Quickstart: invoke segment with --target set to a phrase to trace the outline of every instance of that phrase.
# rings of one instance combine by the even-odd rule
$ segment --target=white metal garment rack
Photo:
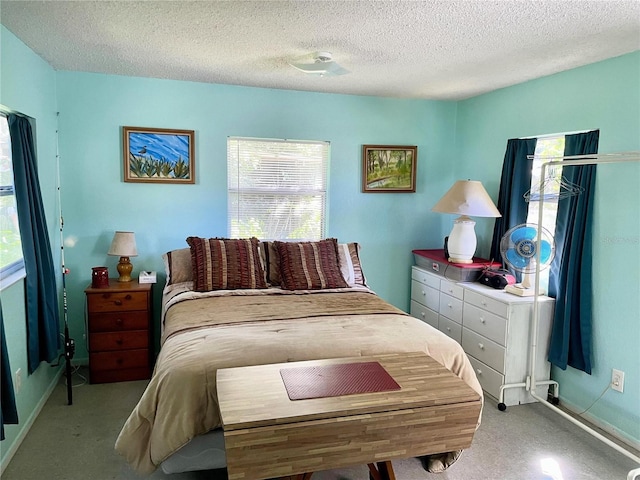
[[[539,317],[540,274],[541,252],[539,248],[536,253],[535,290],[532,317],[532,336],[531,341],[529,374],[523,387],[527,389],[532,397],[542,404],[559,414],[585,431],[636,462],[640,465],[640,457],[604,436],[562,410],[554,404],[547,401],[536,394],[536,382],[535,377],[536,353]],[[550,161],[542,164],[540,179],[540,202],[538,220],[538,232],[537,243],[541,243],[543,213],[544,191],[544,184],[547,168],[557,166],[574,166],[629,162],[640,162],[640,152],[625,152],[621,153],[584,155],[557,157],[547,157]],[[629,471],[627,480],[633,480],[640,477],[640,467]],[[557,397],[557,382],[554,386],[554,397]],[[538,384],[547,384],[551,382],[538,382]]]

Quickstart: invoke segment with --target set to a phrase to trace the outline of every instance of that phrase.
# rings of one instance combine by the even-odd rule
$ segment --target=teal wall
[[[1,57],[0,104],[36,119],[38,169],[50,238],[56,264],[60,263],[59,232],[57,209],[56,166],[56,73],[51,67],[2,26],[0,34]],[[12,453],[17,439],[26,433],[26,428],[33,420],[54,385],[59,370],[43,362],[32,375],[27,376],[26,320],[24,300],[24,283],[23,279],[0,292],[7,344],[11,367],[14,373],[20,368],[22,372],[22,389],[16,396],[20,425],[6,425],[6,438],[0,446],[1,454],[1,465],[5,467],[5,458]]]
[[[455,166],[457,172],[483,181],[491,193],[497,191],[507,138],[512,138],[595,129],[600,129],[599,153],[640,151],[640,51],[630,54],[476,97],[459,103],[457,123],[457,150],[459,162]],[[604,390],[610,381],[612,368],[626,371],[624,394],[609,390],[591,409],[587,415],[597,419],[636,444],[640,443],[640,359],[638,347],[640,340],[640,217],[640,163],[630,164],[601,165],[597,167],[593,266],[594,270],[593,375],[587,375],[570,367],[565,371],[553,367],[552,377],[560,383],[560,401],[580,411],[586,409]],[[487,252],[490,241],[482,245]]]
[[[140,255],[133,259],[135,269],[155,270],[165,275],[160,255],[168,250],[186,247],[186,236],[224,236],[227,232],[226,141],[229,135],[331,141],[331,158],[329,182],[328,236],[361,243],[365,273],[372,288],[388,301],[406,310],[409,305],[409,270],[412,260],[411,249],[438,245],[443,234],[440,216],[429,215],[429,209],[451,181],[447,167],[452,161],[456,105],[450,102],[418,101],[276,90],[70,72],[60,72],[57,77],[58,89],[62,191],[65,222],[65,257],[73,274],[68,278],[70,315],[76,321],[72,334],[81,339],[84,295],[92,266],[106,265],[114,275],[117,259],[106,255],[114,230],[134,230]],[[121,127],[126,125],[196,130],[196,185],[170,185],[123,183],[122,179]],[[418,177],[416,194],[361,194],[361,146],[374,143],[418,145]],[[156,300],[160,300],[160,285],[155,286]]]
[[[601,152],[638,149],[640,102],[638,96],[640,53],[628,55],[460,102],[408,100],[276,90],[70,72],[56,72],[2,26],[2,78],[0,103],[37,118],[41,181],[54,249],[58,252],[55,177],[56,110],[60,112],[58,121],[66,265],[72,270],[67,280],[71,333],[77,342],[76,359],[81,362],[88,358],[84,340],[84,288],[89,284],[91,267],[105,264],[114,276],[117,259],[106,255],[114,230],[135,230],[139,255],[133,259],[135,274],[142,268],[160,273],[155,292],[158,307],[164,274],[160,255],[167,250],[184,247],[187,235],[226,235],[226,137],[247,136],[331,141],[329,189],[328,236],[361,243],[364,269],[372,288],[385,299],[405,310],[409,305],[409,271],[412,248],[439,248],[443,236],[450,230],[452,217],[430,213],[430,209],[456,178],[480,179],[495,200],[507,138],[595,128],[601,128]],[[638,168],[616,166],[599,169],[596,274],[607,278],[596,290],[595,372],[591,377],[570,371],[553,373],[561,382],[561,400],[571,404],[587,406],[606,386],[612,367],[626,371],[626,393],[607,392],[591,411],[597,418],[637,441],[640,366],[637,354],[638,319]],[[195,129],[197,183],[193,186],[122,183],[121,126]],[[418,178],[416,194],[364,194],[360,192],[361,145],[374,143],[418,145]],[[21,283],[1,292],[13,371],[26,364],[23,289]],[[55,369],[41,366],[17,398],[27,418],[46,392]],[[478,219],[479,255],[488,253],[493,220]],[[3,457],[18,435],[9,427],[9,439],[2,444]],[[625,212],[628,224],[607,212]],[[620,250],[610,253],[612,240]]]

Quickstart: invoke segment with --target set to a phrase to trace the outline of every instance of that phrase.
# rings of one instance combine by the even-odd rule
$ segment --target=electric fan
[[[520,224],[509,229],[502,238],[500,244],[500,251],[503,259],[509,268],[522,274],[522,282],[507,286],[504,291],[521,296],[530,296],[535,295],[534,283],[537,259],[539,254],[541,270],[549,266],[555,255],[555,246],[553,237],[546,228],[540,227],[540,240],[538,240],[538,226],[534,224]]]

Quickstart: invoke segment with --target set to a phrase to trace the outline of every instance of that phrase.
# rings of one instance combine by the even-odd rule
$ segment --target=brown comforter
[[[174,303],[166,312],[162,346],[151,381],[138,404],[126,422],[116,442],[116,448],[139,473],[151,473],[169,456],[195,437],[221,426],[217,404],[216,371],[221,368],[340,357],[363,356],[388,353],[423,351],[460,377],[482,396],[482,391],[467,357],[458,343],[425,323],[408,315],[383,301],[374,294],[360,291],[317,292],[301,295],[265,294],[269,291],[255,291],[255,296],[246,291],[241,294],[207,297]]]

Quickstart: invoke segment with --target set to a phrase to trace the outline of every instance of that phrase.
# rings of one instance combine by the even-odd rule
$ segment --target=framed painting
[[[195,184],[195,157],[194,130],[180,130],[123,126],[123,142],[124,182],[153,183],[172,183]]]
[[[363,145],[362,158],[362,191],[366,193],[405,192],[415,192],[416,180],[417,152],[417,146],[368,145]]]

